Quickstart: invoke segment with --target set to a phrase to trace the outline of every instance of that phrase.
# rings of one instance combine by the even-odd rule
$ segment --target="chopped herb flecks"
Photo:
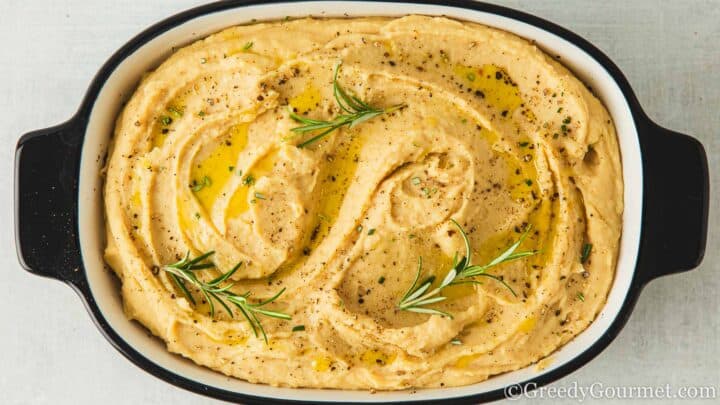
[[[181,109],[179,109],[173,106],[169,106],[167,109],[168,113],[169,112],[176,117],[182,117],[183,115],[183,110]]]
[[[582,248],[580,261],[583,265],[587,261],[591,253],[593,245],[589,243],[585,243]]]
[[[193,180],[193,182],[190,186],[193,192],[197,192],[203,189],[203,188],[211,186],[212,184],[210,177],[206,176],[205,176],[199,181],[197,181]]]

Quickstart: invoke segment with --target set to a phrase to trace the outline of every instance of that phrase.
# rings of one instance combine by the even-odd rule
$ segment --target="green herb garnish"
[[[305,326],[303,325],[297,325],[292,328],[292,332],[305,331]]]
[[[168,117],[170,116],[166,116],[162,115],[164,116],[160,116],[160,120],[161,124],[165,126],[169,126],[172,122],[172,118]]]
[[[179,109],[173,106],[169,106],[167,109],[168,112],[177,117],[182,117],[183,115],[183,110],[181,109]]]
[[[378,279],[378,283],[381,284],[383,284],[385,281],[386,280],[384,276],[380,276]]]
[[[243,179],[242,184],[248,186],[254,184],[255,180],[252,174],[249,174]],[[240,174],[241,176],[241,171]]]
[[[245,44],[242,49],[243,51],[247,51],[251,49],[253,47],[254,43],[251,41]]]
[[[583,265],[587,261],[591,253],[593,245],[589,243],[585,243],[582,248],[580,261]]]
[[[370,236],[374,234],[375,233],[375,229],[373,228],[372,228],[368,230],[367,235]]]
[[[488,273],[487,270],[497,265],[534,255],[539,252],[536,250],[515,252],[531,230],[531,226],[528,227],[519,239],[498,256],[485,265],[471,265],[471,249],[469,240],[464,230],[455,220],[450,219],[460,232],[465,244],[466,254],[459,260],[456,252],[450,270],[438,286],[431,290],[430,288],[435,279],[433,275],[418,284],[422,271],[422,256],[419,257],[417,272],[413,283],[397,305],[398,309],[406,311],[435,315],[446,316],[452,319],[452,314],[426,306],[443,301],[448,298],[440,295],[443,289],[449,286],[461,284],[482,284],[474,277],[488,277],[500,283],[511,292],[513,296],[517,296],[513,289],[499,277]]]
[[[456,338],[454,339],[453,339],[449,342],[453,345],[461,345],[462,343],[462,341],[460,339]]]
[[[199,182],[193,181],[193,183],[191,186],[191,188],[193,192],[197,192],[204,188],[204,187],[208,187],[212,185],[212,182],[209,176],[204,176],[202,180]]]
[[[577,294],[577,298],[581,301],[583,302],[585,301],[585,297],[583,293],[582,292],[578,292]]]
[[[256,198],[262,200],[266,200],[266,198],[262,193],[256,192],[254,194]]]
[[[333,90],[335,99],[339,106],[345,113],[339,115],[330,121],[315,120],[300,116],[290,109],[290,117],[303,125],[290,129],[297,134],[313,133],[317,131],[322,131],[317,134],[297,145],[298,148],[303,148],[311,144],[320,140],[335,130],[345,126],[352,128],[362,123],[380,115],[387,114],[400,109],[406,107],[406,104],[400,104],[383,109],[371,106],[354,95],[350,94],[342,88],[338,81],[338,75],[341,63],[336,64],[333,80]]]
[[[253,304],[248,299],[251,293],[237,294],[230,291],[234,284],[226,281],[241,267],[242,261],[227,272],[207,282],[200,280],[194,271],[215,268],[214,264],[206,261],[215,251],[209,251],[190,260],[190,251],[182,260],[169,265],[163,266],[163,270],[168,273],[178,287],[192,304],[196,306],[196,302],[189,290],[188,285],[197,289],[202,293],[209,304],[211,317],[215,316],[215,302],[219,303],[231,317],[235,316],[229,304],[233,305],[245,318],[250,325],[255,336],[258,337],[258,329],[267,343],[268,339],[264,329],[257,316],[262,315],[279,319],[290,320],[291,316],[285,313],[263,309],[265,305],[273,302],[284,293],[285,288],[281,289],[277,294],[263,301]]]

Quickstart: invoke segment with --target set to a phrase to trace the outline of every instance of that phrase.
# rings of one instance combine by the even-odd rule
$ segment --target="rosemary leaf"
[[[484,265],[471,265],[471,247],[467,234],[457,221],[451,219],[452,223],[457,227],[463,239],[465,247],[465,255],[458,261],[458,253],[454,255],[451,268],[437,288],[430,289],[434,279],[433,275],[418,285],[422,270],[422,256],[418,260],[418,266],[413,283],[397,304],[397,308],[404,311],[443,316],[452,318],[452,314],[426,306],[444,301],[447,297],[440,295],[443,289],[449,286],[461,284],[483,284],[473,278],[478,277],[486,277],[492,279],[501,284],[511,292],[513,296],[517,296],[515,292],[501,277],[487,273],[487,270],[497,265],[537,254],[538,250],[516,252],[530,231],[531,225],[527,228],[520,238],[499,255],[488,263]]]
[[[215,267],[213,263],[202,263],[213,255],[215,251],[209,251],[190,260],[190,252],[180,261],[163,267],[188,300],[195,306],[196,301],[188,289],[186,284],[192,285],[201,292],[209,304],[211,317],[215,317],[215,302],[219,303],[226,311],[230,317],[234,317],[234,313],[228,303],[233,304],[248,322],[256,338],[259,330],[267,344],[267,336],[257,314],[278,319],[290,320],[291,316],[282,312],[265,309],[264,306],[275,301],[285,292],[285,287],[270,298],[257,303],[251,303],[248,299],[250,291],[240,295],[229,290],[235,285],[227,280],[242,266],[241,261],[230,270],[207,282],[200,280],[193,271]]]
[[[399,104],[386,108],[377,108],[363,101],[358,97],[347,92],[338,82],[338,75],[340,67],[343,63],[338,63],[335,68],[333,79],[333,93],[338,106],[345,112],[337,116],[333,119],[329,121],[311,119],[298,115],[290,109],[289,115],[294,120],[303,125],[290,129],[297,134],[306,134],[321,131],[310,138],[298,144],[297,148],[303,148],[312,144],[322,139],[333,131],[345,126],[352,128],[381,115],[388,114],[392,112],[406,107],[406,104]]]

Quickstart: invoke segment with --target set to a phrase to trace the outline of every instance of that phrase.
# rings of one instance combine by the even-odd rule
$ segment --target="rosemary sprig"
[[[281,289],[276,295],[258,303],[251,303],[248,299],[251,293],[237,294],[229,290],[235,285],[227,281],[241,266],[243,262],[240,262],[227,272],[221,274],[214,279],[206,282],[199,279],[193,271],[213,268],[215,264],[204,261],[213,255],[215,251],[209,251],[190,260],[190,252],[180,261],[163,267],[186,297],[194,306],[197,303],[188,289],[188,284],[200,290],[209,304],[211,317],[215,316],[215,301],[221,305],[230,316],[234,318],[233,311],[228,303],[236,307],[249,323],[255,336],[258,337],[258,329],[267,343],[268,339],[264,329],[258,317],[260,315],[286,320],[290,320],[292,316],[279,312],[265,309],[261,307],[273,302],[284,293],[285,288]]]
[[[435,280],[435,276],[428,277],[418,285],[422,270],[422,256],[418,260],[418,267],[413,283],[397,305],[398,309],[413,312],[444,316],[452,319],[452,315],[444,311],[427,307],[428,305],[444,301],[447,297],[440,295],[443,289],[449,286],[461,284],[482,284],[474,277],[488,277],[502,284],[515,296],[517,295],[512,288],[499,277],[488,273],[487,270],[502,263],[511,261],[534,255],[539,252],[535,250],[515,252],[531,230],[531,225],[526,229],[519,239],[498,256],[485,265],[471,265],[471,249],[468,236],[456,220],[450,219],[458,229],[464,241],[466,253],[459,261],[457,251],[454,257],[451,269],[439,285],[431,291],[430,287]]]
[[[340,115],[329,121],[316,120],[303,117],[295,113],[290,108],[290,117],[296,121],[304,125],[290,129],[297,134],[301,134],[322,131],[309,139],[297,145],[298,148],[303,148],[323,138],[335,130],[345,126],[352,128],[362,123],[380,115],[387,114],[400,109],[406,107],[405,103],[395,105],[384,109],[371,106],[356,96],[347,92],[338,82],[338,75],[340,67],[342,63],[338,63],[335,68],[333,80],[333,90],[334,96],[339,106],[345,113]]]

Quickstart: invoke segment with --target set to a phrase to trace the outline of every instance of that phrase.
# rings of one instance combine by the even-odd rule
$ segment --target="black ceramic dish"
[[[587,363],[609,345],[625,324],[644,285],[654,278],[691,269],[697,266],[703,257],[707,230],[709,179],[706,157],[702,145],[692,138],[658,126],[646,116],[622,73],[602,52],[578,36],[556,25],[536,17],[503,7],[465,0],[360,3],[326,2],[305,3],[249,0],[215,3],[195,8],[166,19],[135,37],[110,58],[94,79],[77,113],[66,123],[24,135],[17,144],[15,182],[16,230],[18,253],[22,266],[29,272],[65,282],[78,292],[101,332],[123,355],[148,372],[182,388],[220,399],[255,404],[270,399],[276,402],[330,401],[349,402],[401,401],[405,403],[436,402],[440,399],[474,403],[498,399],[504,396],[502,385],[515,384],[531,387],[541,386],[561,378]],[[327,15],[343,15],[345,7],[363,11],[352,11],[350,15],[396,15],[408,13],[445,14],[507,29],[502,21],[529,27],[571,44],[604,69],[621,93],[639,145],[637,153],[641,190],[625,190],[639,195],[637,229],[630,229],[626,222],[623,239],[636,232],[639,243],[629,255],[634,270],[629,273],[626,288],[606,326],[592,342],[558,366],[528,377],[506,378],[500,386],[478,385],[459,391],[446,390],[432,395],[423,394],[367,397],[354,396],[346,391],[325,391],[328,395],[308,391],[266,387],[256,390],[247,383],[208,384],[207,379],[181,372],[128,341],[128,333],[119,331],[122,320],[102,309],[105,300],[120,300],[115,294],[110,298],[97,294],[102,288],[93,284],[103,266],[88,261],[87,245],[97,238],[82,226],[87,216],[97,215],[98,206],[83,211],[83,204],[99,204],[98,181],[83,187],[81,164],[100,168],[103,155],[83,149],[96,137],[109,138],[109,133],[98,134],[91,129],[101,95],[112,78],[147,44],[163,40],[163,36],[194,22],[238,11],[271,19],[286,15],[301,16],[317,10],[327,11]],[[205,35],[193,32],[183,42],[190,42]],[[231,20],[225,26],[247,22],[250,17]],[[91,178],[99,173],[84,173]],[[635,153],[622,149],[624,155]],[[629,165],[625,155],[623,165]],[[102,150],[101,144],[94,152]]]

